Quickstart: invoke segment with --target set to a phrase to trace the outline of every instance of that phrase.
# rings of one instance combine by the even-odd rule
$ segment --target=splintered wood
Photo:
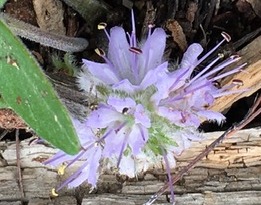
[[[237,53],[242,57],[238,62],[233,64],[224,70],[223,72],[230,70],[247,62],[247,65],[242,69],[243,71],[236,74],[228,77],[221,81],[221,86],[230,85],[234,79],[241,80],[244,85],[234,89],[248,89],[245,91],[237,94],[229,95],[220,98],[216,100],[214,105],[209,109],[219,111],[223,111],[227,109],[235,102],[244,97],[249,96],[257,91],[261,88],[261,57],[260,59],[261,53],[261,36],[259,36],[244,48]]]
[[[64,26],[63,21],[64,11],[62,3],[60,0],[52,1],[54,0],[43,0],[45,1],[39,0],[33,0],[34,9],[37,16],[37,22],[40,28],[44,30],[52,32],[57,34],[64,35],[66,34],[66,29]]]
[[[261,155],[261,137],[260,139],[261,128],[238,131],[234,136],[225,140],[222,145],[216,148],[204,159],[195,166],[179,183],[175,184],[176,205],[188,204],[197,205],[209,204],[213,205],[228,204],[232,204],[236,201],[238,205],[251,204],[259,204],[261,197]],[[152,170],[146,173],[137,180],[134,179],[123,182],[122,179],[118,180],[116,176],[105,174],[101,176],[97,189],[99,194],[96,194],[96,190],[89,194],[89,189],[85,184],[76,189],[64,189],[59,192],[59,197],[53,198],[49,198],[51,189],[61,184],[76,167],[72,167],[66,170],[67,174],[61,177],[57,175],[57,171],[50,166],[45,166],[41,163],[42,159],[46,159],[54,154],[56,150],[52,148],[41,145],[29,145],[30,139],[21,142],[20,160],[22,168],[22,181],[26,198],[29,205],[48,204],[66,204],[65,197],[69,204],[76,205],[76,201],[82,201],[81,205],[112,204],[124,204],[129,205],[142,204],[163,185],[166,180],[166,176],[163,170]],[[0,163],[0,180],[1,186],[0,201],[5,202],[9,201],[18,202],[20,198],[19,190],[16,180],[16,145],[12,142],[8,143],[0,142],[0,148],[2,151],[3,160],[7,161],[4,165]],[[182,155],[177,157],[177,169],[173,170],[173,174],[188,163],[208,145],[224,132],[214,132],[212,133],[203,134],[204,140],[200,143],[194,142],[191,148],[185,151]],[[169,204],[166,200],[166,196],[161,196],[155,204]],[[75,164],[79,167],[81,164]]]

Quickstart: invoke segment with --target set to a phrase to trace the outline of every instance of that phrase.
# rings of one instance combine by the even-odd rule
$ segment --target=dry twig
[[[22,180],[21,162],[20,159],[20,146],[19,133],[19,129],[16,129],[15,133],[16,147],[16,154],[17,172],[18,180],[18,184],[20,191],[21,195],[21,199],[25,198],[24,190]]]

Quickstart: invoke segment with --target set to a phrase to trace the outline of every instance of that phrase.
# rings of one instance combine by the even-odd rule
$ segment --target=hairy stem
[[[0,13],[0,19],[4,20],[4,21],[15,34],[27,39],[41,44],[42,45],[47,46],[61,50],[67,52],[78,52],[82,51],[88,46],[88,42],[86,39],[82,38],[76,38],[59,35],[42,30],[39,28],[32,25],[16,19],[4,13]]]

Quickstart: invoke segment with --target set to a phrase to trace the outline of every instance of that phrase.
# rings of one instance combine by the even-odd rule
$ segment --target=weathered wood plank
[[[261,191],[240,191],[238,192],[227,192],[223,193],[207,192],[201,194],[197,193],[191,193],[180,195],[176,194],[175,197],[176,202],[175,205],[182,205],[186,204],[193,205],[218,205],[231,204],[244,205],[248,204],[255,205],[259,205],[261,198]],[[121,204],[130,205],[138,205],[142,204],[147,200],[146,196],[125,196],[109,194],[100,194],[95,196],[93,195],[83,200],[82,205],[123,205]],[[154,204],[163,205],[170,205],[166,201],[166,197],[161,197],[159,201]]]
[[[203,160],[179,182],[175,186],[176,200],[178,204],[227,204],[231,203],[244,204],[258,204],[261,199],[261,162],[260,151],[261,140],[260,136],[261,132],[261,128],[256,128],[240,131],[232,137],[226,140]],[[46,159],[55,153],[55,149],[41,145],[28,145],[29,139],[21,142],[21,150],[22,182],[26,199],[30,205],[43,204],[77,204],[76,201],[82,201],[81,205],[90,204],[142,204],[155,192],[163,185],[166,177],[163,171],[159,169],[147,173],[137,181],[131,180],[123,182],[117,181],[117,177],[112,175],[103,175],[97,189],[90,194],[86,185],[76,189],[68,190],[64,189],[60,192],[60,196],[56,198],[50,198],[50,192],[52,188],[60,184],[66,177],[57,177],[56,170],[51,167],[42,165],[40,162]],[[2,156],[5,161],[0,167],[0,202],[12,201],[18,203],[21,195],[17,181],[16,152],[14,142],[5,143],[0,141],[0,147]],[[177,157],[177,169],[185,165],[196,155],[221,134],[223,132],[204,133],[205,140],[201,143],[193,143],[191,148]],[[155,204],[167,204],[165,195]],[[173,169],[173,173],[178,171]],[[68,197],[65,201],[64,197]]]

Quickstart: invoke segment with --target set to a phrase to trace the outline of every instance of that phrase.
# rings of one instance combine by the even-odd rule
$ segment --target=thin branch
[[[16,129],[15,133],[16,145],[16,151],[17,167],[17,172],[18,180],[18,184],[20,191],[21,195],[21,199],[24,199],[25,197],[23,185],[22,180],[21,166],[20,155],[20,146],[19,133],[19,129]]]
[[[0,135],[0,140],[2,140],[6,135],[9,131],[10,130],[5,129]]]

